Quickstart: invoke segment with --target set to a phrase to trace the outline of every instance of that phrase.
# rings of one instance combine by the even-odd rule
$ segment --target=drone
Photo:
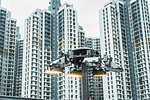
[[[96,50],[94,50],[90,48],[76,48],[78,49],[71,50],[66,53],[62,52],[60,53],[60,57],[56,60],[51,63],[50,65],[51,69],[56,70],[56,68],[58,72],[61,71],[61,72],[66,68],[64,67],[71,66],[72,66],[74,70],[71,72],[81,72],[82,68],[83,63],[85,66],[89,67],[93,68],[93,75],[104,74],[107,72],[122,72],[123,70],[122,68],[117,65],[117,64],[113,62],[113,58],[111,57],[107,58],[109,57],[105,54],[102,59],[100,53]]]

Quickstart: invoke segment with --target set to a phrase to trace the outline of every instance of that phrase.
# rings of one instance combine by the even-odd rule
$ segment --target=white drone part
[[[86,66],[93,67],[97,67],[98,65],[94,63],[87,63]]]
[[[109,67],[105,66],[106,71],[121,72],[123,71],[123,69],[119,67],[116,63],[112,62],[111,61],[111,66]]]
[[[122,72],[124,70],[121,68],[105,68],[106,71],[118,72]]]
[[[65,62],[65,57],[62,57],[52,62],[50,65],[59,64],[64,64]]]
[[[91,57],[87,58],[84,58],[83,63],[97,63],[99,61],[99,57]]]

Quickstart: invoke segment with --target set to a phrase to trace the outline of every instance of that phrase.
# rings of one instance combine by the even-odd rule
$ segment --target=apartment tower
[[[16,75],[16,83],[15,96],[21,97],[22,83],[22,76],[23,72],[22,74],[23,68],[23,48],[24,40],[18,40],[17,53],[17,62]]]
[[[103,100],[132,100],[132,96],[131,81],[130,71],[129,62],[127,43],[127,38],[125,26],[125,21],[126,23],[124,9],[125,5],[123,1],[121,0],[112,0],[107,3],[104,6],[100,11],[99,13],[100,17],[100,38],[101,48],[101,52],[102,58],[104,54],[107,54],[108,56],[113,58],[113,62],[114,62],[124,70],[123,72],[108,72],[109,76],[107,77],[103,77],[103,96],[104,96]]]
[[[103,93],[102,95],[103,90],[102,86],[101,82],[102,84],[102,78],[101,77],[97,77],[93,76],[93,72],[92,74],[93,68],[88,68],[88,97],[93,100],[104,100],[102,99],[103,97]],[[85,47],[91,48],[98,51],[100,54],[100,38],[90,37],[86,37],[85,40]]]
[[[48,8],[50,12],[51,10],[52,16],[51,14],[52,19],[51,20],[51,41],[52,39],[51,43],[51,47],[52,53],[51,52],[52,61],[56,60],[57,58],[57,14],[58,10],[61,5],[61,4],[60,0],[51,0],[49,4],[50,4],[49,8]]]
[[[57,47],[57,14],[58,10],[61,5],[61,4],[60,0],[51,0],[49,4],[50,4],[49,8],[48,8],[50,12],[51,10],[51,18],[52,16],[51,21],[51,41],[52,39],[51,44],[51,61],[53,61],[57,59],[58,58],[57,53],[58,48]],[[57,100],[57,89],[58,91],[57,86],[57,75],[52,75],[51,78],[52,78],[51,81],[51,87],[52,85],[51,92],[52,90],[51,94],[52,92],[51,96],[52,94],[51,98],[52,97],[51,99],[53,100]]]
[[[137,99],[142,100],[146,100],[150,99],[150,17],[148,4],[148,0],[131,0],[128,4],[128,11],[129,17],[128,15],[129,21],[129,29],[130,37],[127,38],[131,38],[132,50],[133,59],[133,63],[132,63],[134,66],[135,84],[136,91]],[[129,57],[130,59],[130,56]]]
[[[57,15],[58,25],[58,37],[57,35],[58,43],[58,55],[60,55],[62,51],[64,52],[68,52],[70,50],[74,49],[78,47],[78,30],[77,15],[77,11],[72,7],[74,6],[66,3],[60,7],[58,11],[58,17]],[[67,76],[69,73],[71,69],[71,67],[66,67],[65,69],[65,73],[62,73],[64,74],[58,76],[58,100],[79,100],[81,99],[81,95],[80,78],[76,78],[74,77],[72,78]]]
[[[82,26],[78,25],[78,48],[83,47],[85,47],[85,32]]]
[[[4,8],[0,7],[0,95],[7,96],[13,96],[14,94],[15,87],[14,89],[15,83],[15,73],[14,75],[15,71],[15,55],[16,51],[15,53],[16,39],[16,19],[11,18],[11,13]]]
[[[42,99],[50,99],[51,97],[51,84],[50,86],[51,81],[51,77],[45,73],[45,69],[46,71],[49,67],[51,60],[51,18],[51,13],[50,11],[37,9],[25,20],[25,26],[24,45],[23,50],[24,48],[23,55],[23,65],[22,72],[23,70],[22,81],[22,97]]]

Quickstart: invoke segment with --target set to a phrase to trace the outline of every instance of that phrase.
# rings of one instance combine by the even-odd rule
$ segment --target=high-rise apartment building
[[[100,98],[103,98],[103,94],[101,94],[103,90],[102,86],[101,82],[102,84],[102,78],[98,77],[94,77],[92,72],[93,70],[93,68],[88,68],[88,94],[89,98],[91,98],[93,100],[104,100]],[[86,36],[85,41],[85,47],[91,48],[98,51],[100,54],[100,38],[89,37],[87,38]]]
[[[65,4],[59,8],[58,14],[57,19],[58,17],[58,38],[57,36],[58,42],[58,54],[62,53],[61,52],[61,51],[68,52],[68,50],[71,50],[78,47],[78,28],[77,17],[77,13],[75,9],[74,10],[73,5],[72,5],[65,3],[67,4]]]
[[[89,48],[93,48],[93,39],[91,38],[85,38],[85,46]]]
[[[57,47],[57,14],[58,10],[61,5],[61,4],[60,0],[51,0],[50,3],[50,5],[48,9],[49,9],[50,12],[51,10],[51,61],[53,61],[57,59],[58,58],[57,53],[58,48]],[[52,94],[51,99],[53,100],[57,100],[57,89],[58,91],[57,86],[57,75],[51,75],[51,88],[52,86],[51,91],[51,96]]]
[[[64,52],[68,52],[68,51],[78,47],[78,30],[77,15],[77,11],[72,7],[74,6],[66,3],[60,7],[58,11],[58,17],[57,15],[58,25],[58,37],[57,35],[58,42],[58,55],[60,55],[62,51]],[[71,70],[70,67],[66,67],[65,69],[65,73],[62,73],[64,74],[58,76],[58,100],[79,100],[81,99],[81,95],[80,90],[81,90],[80,83],[80,78],[71,78],[67,76]]]
[[[2,78],[1,80],[2,76],[2,71],[3,57],[4,43],[4,37],[6,28],[5,30],[6,17],[6,13],[7,15],[6,11],[7,13],[6,9],[2,8],[4,9],[0,8],[0,16],[1,14],[0,19],[0,38],[1,36],[0,41],[0,86],[1,84]]]
[[[93,38],[93,49],[98,50],[100,53],[100,38]]]
[[[95,50],[98,50],[100,53],[100,38],[88,37],[89,38],[85,38],[85,46],[89,48],[91,48]]]
[[[137,100],[137,89],[135,83],[136,85],[136,81],[134,80],[136,80],[136,76],[135,69],[136,66],[134,66],[133,59],[133,52],[131,40],[130,28],[129,25],[130,27],[129,14],[128,7],[130,0],[126,0],[124,3],[124,7],[125,21],[126,19],[125,23],[126,35],[127,39],[127,43],[128,47],[127,45],[128,51],[129,64],[130,70],[130,74],[131,82],[132,96],[133,94],[132,98],[133,100]]]
[[[78,47],[80,48],[81,47],[85,47],[85,32],[82,26],[79,25],[78,28]]]
[[[137,99],[142,100],[149,100],[150,98],[150,17],[148,4],[148,0],[130,0],[132,1],[128,2],[128,12],[129,30],[128,30],[130,35],[131,41],[132,47],[133,63],[131,62],[134,66],[135,80],[134,80],[136,84],[134,84],[136,89],[136,91]],[[130,55],[129,54],[129,58],[132,58]]]
[[[120,47],[123,46],[123,48],[117,51],[122,52],[123,50],[124,59],[127,58],[127,62],[124,63],[129,63],[129,69],[125,70],[125,77],[122,81],[127,80],[126,84],[126,86],[124,86],[124,89],[128,89],[131,88],[131,91],[126,91],[127,95],[129,94],[128,93],[132,94],[132,100],[146,100],[150,99],[150,85],[149,87],[150,81],[149,83],[150,78],[149,74],[150,58],[150,43],[149,45],[150,37],[150,17],[149,13],[148,0],[126,0],[122,1],[116,0],[117,1],[112,1],[105,5],[103,9],[100,12],[100,21],[101,31],[101,36],[103,40],[101,41],[103,45],[101,45],[103,49],[102,48],[102,52],[113,52],[112,48],[117,48],[115,47],[108,47],[110,43],[109,42],[109,37],[113,38],[111,41],[116,41],[113,37],[117,32],[118,35],[118,31],[121,33],[120,38],[116,40],[119,41],[123,41],[116,44]],[[118,5],[117,9],[113,10],[115,9],[114,8],[116,6]],[[124,69],[128,68],[125,64]],[[131,83],[128,83],[127,82],[130,81],[131,78]],[[113,4],[115,4],[114,7],[112,7]],[[123,61],[122,57],[120,61]],[[112,25],[109,26],[110,22]],[[113,29],[118,29],[114,31],[113,30]],[[116,55],[114,50],[114,55]],[[118,3],[114,3],[116,2],[120,2]],[[129,96],[127,96],[126,100]],[[115,84],[118,85],[118,83]],[[129,85],[131,84],[131,87]],[[109,8],[107,7],[110,6]],[[126,57],[124,56],[127,55]],[[116,63],[118,62],[117,60]],[[105,94],[104,97],[105,99]]]
[[[37,9],[25,20],[25,26],[24,45],[23,50],[24,48],[23,55],[23,63],[22,74],[23,72],[22,79],[22,97],[33,98],[51,99],[51,90],[50,79],[51,77],[46,74],[45,71],[46,70],[47,70],[51,61],[51,20],[51,12],[49,11]]]
[[[16,19],[11,18],[11,13],[4,8],[0,7],[0,95],[8,96],[12,96],[14,95],[14,91],[15,79],[14,80],[15,74],[14,76],[15,70],[15,54],[16,38]]]
[[[51,57],[52,61],[56,60],[57,58],[57,14],[58,10],[61,5],[61,4],[60,0],[52,0],[50,1],[49,12],[50,10],[52,14],[51,17],[52,17],[51,22],[51,41],[52,39],[51,44],[51,52],[52,50]]]
[[[105,54],[109,55],[107,56],[113,58],[113,62],[114,62],[124,70],[123,72],[109,72],[108,71],[109,75],[108,77],[103,77],[103,96],[104,96],[103,100],[132,100],[132,96],[131,84],[131,78],[130,74],[129,61],[127,43],[127,37],[125,27],[125,21],[126,23],[124,9],[125,5],[123,1],[121,0],[111,0],[110,2],[106,3],[99,13],[100,15],[100,34],[101,52],[102,56]]]
[[[15,96],[21,97],[22,81],[22,76],[23,72],[22,74],[23,68],[22,70],[23,66],[23,45],[24,41],[23,43],[24,40],[18,40],[17,53],[17,62],[16,75],[16,83]]]
[[[18,58],[19,54],[18,56],[19,43],[19,39],[21,38],[20,31],[20,29],[17,25],[16,32],[16,40],[15,53],[16,51],[15,56],[15,73],[14,74],[15,78],[14,76],[15,81],[13,82],[15,82],[14,89],[14,96],[16,96],[16,87],[19,85],[16,85],[17,83],[16,79],[17,81],[17,72],[18,62],[19,56]],[[23,60],[23,59],[22,58],[22,60]],[[22,67],[22,66],[21,65],[21,67]],[[20,92],[21,94],[21,91]]]

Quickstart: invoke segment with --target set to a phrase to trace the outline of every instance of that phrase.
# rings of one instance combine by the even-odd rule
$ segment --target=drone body
[[[98,51],[88,48],[80,48],[72,50],[67,53],[62,53],[62,56],[58,59],[54,61],[50,64],[52,68],[54,67],[58,67],[62,69],[63,69],[69,65],[69,66],[73,66],[75,70],[79,71],[80,70],[82,69],[82,64],[84,64],[88,67],[93,67],[93,71],[97,72],[98,71],[108,72],[112,71],[113,72],[122,72],[123,70],[123,69],[119,67],[116,63],[112,62],[112,57],[108,58],[107,54],[106,56],[105,54],[103,58],[102,59],[100,53]]]

